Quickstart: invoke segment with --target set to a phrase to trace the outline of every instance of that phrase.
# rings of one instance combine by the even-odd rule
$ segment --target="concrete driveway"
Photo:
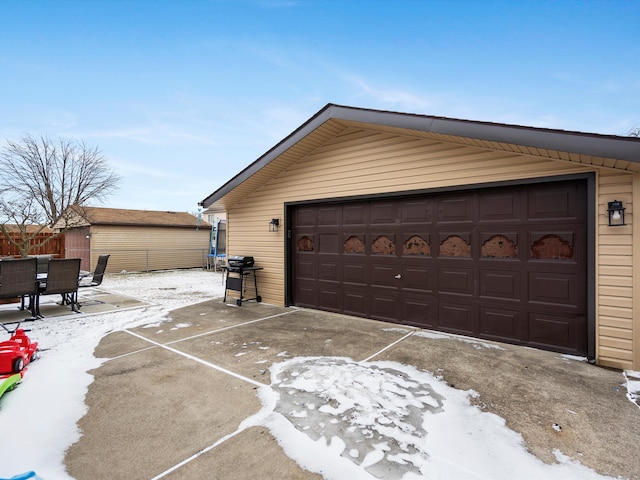
[[[88,413],[78,422],[83,437],[68,449],[65,460],[68,471],[75,479],[247,479],[309,479],[322,477],[304,470],[287,457],[266,427],[253,427],[238,431],[239,424],[262,408],[256,394],[257,386],[270,384],[269,366],[286,358],[301,356],[335,356],[400,362],[441,375],[450,385],[463,390],[472,389],[478,392],[477,405],[504,418],[509,428],[521,433],[531,453],[547,463],[555,462],[554,448],[602,474],[640,479],[637,436],[640,431],[640,410],[626,398],[622,374],[542,351],[431,333],[387,323],[308,310],[288,309],[250,302],[240,307],[225,305],[218,299],[173,311],[167,323],[112,333],[102,340],[94,355],[107,359],[101,367],[91,372],[95,378],[87,394]]]

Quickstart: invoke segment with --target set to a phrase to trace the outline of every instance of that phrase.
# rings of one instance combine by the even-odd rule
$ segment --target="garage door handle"
[[[396,279],[401,279],[402,277],[402,275],[400,274],[398,274],[393,277]]]

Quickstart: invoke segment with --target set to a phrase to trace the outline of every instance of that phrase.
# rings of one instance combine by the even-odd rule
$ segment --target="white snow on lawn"
[[[240,424],[238,431],[257,425],[267,426],[288,455],[308,470],[320,473],[327,479],[412,479],[416,478],[449,479],[606,479],[556,451],[557,464],[547,465],[528,453],[521,436],[506,427],[503,418],[482,411],[471,403],[474,392],[454,389],[430,373],[394,362],[356,362],[347,358],[317,357],[287,359],[287,352],[280,352],[283,362],[271,365],[272,385],[259,388],[263,409]],[[0,479],[33,470],[44,480],[69,480],[63,464],[65,450],[81,437],[76,423],[86,412],[84,398],[93,377],[87,372],[100,366],[103,360],[94,358],[93,352],[103,335],[120,329],[151,324],[155,328],[179,328],[187,325],[166,323],[171,310],[221,296],[224,292],[220,274],[196,270],[107,276],[102,289],[139,298],[153,304],[147,307],[88,316],[68,316],[29,323],[32,340],[40,342],[41,358],[29,368],[20,387],[0,398]],[[630,401],[638,397],[640,389],[638,372],[626,372]]]

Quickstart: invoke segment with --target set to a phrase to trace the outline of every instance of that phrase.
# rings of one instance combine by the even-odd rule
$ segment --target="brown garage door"
[[[293,211],[293,298],[295,305],[383,320],[580,355],[587,353],[586,283],[586,184],[580,180],[398,198],[298,206]]]

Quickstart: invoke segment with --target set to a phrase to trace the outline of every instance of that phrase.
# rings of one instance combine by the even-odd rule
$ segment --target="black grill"
[[[228,265],[227,270],[233,272],[242,272],[243,269],[249,268],[254,266],[254,257],[250,256],[230,256],[228,259]]]
[[[223,302],[226,302],[227,294],[228,290],[239,292],[240,297],[236,301],[237,305],[241,306],[243,301],[254,300],[261,303],[261,297],[258,295],[256,271],[263,269],[260,267],[255,267],[254,257],[250,256],[229,256],[226,268],[226,274],[225,294]],[[245,295],[248,283],[246,277],[253,275],[253,292],[255,296],[251,298],[246,298]]]

